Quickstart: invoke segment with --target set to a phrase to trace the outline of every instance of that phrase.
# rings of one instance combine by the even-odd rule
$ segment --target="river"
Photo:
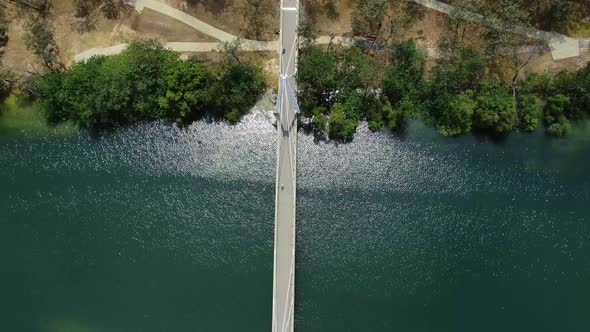
[[[371,133],[363,126],[352,144],[338,145],[315,141],[305,133],[299,133],[296,331],[448,331],[458,332],[587,331],[590,324],[590,126],[579,125],[568,139],[546,139],[542,134],[514,135],[500,142],[469,136],[452,139],[441,137],[433,130],[413,121],[403,134]],[[266,118],[257,112],[235,127],[223,124],[199,122],[183,130],[159,123],[146,124],[99,136],[83,132],[65,135],[43,135],[0,131],[0,262],[0,331],[84,332],[138,331],[269,331],[271,323],[275,154],[275,131]]]

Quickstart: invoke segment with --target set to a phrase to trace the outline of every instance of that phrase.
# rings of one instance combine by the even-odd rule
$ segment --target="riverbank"
[[[418,49],[413,39],[392,46],[397,52],[380,51],[366,52],[357,47],[343,48],[332,45],[326,49],[308,42],[301,51],[297,78],[301,108],[307,124],[318,137],[347,142],[353,140],[359,121],[367,121],[371,130],[376,131],[386,128],[393,130],[402,130],[408,119],[418,117],[434,127],[444,136],[455,136],[473,133],[494,136],[502,136],[515,131],[530,132],[544,126],[550,136],[565,136],[571,128],[571,123],[590,117],[589,99],[586,91],[590,91],[590,64],[573,71],[565,70],[555,74],[521,72],[521,67],[497,77],[499,67],[497,60],[468,47],[461,46],[454,50],[454,55],[441,59],[434,64],[429,64],[426,54]]]
[[[0,104],[0,135],[23,135],[35,137],[46,137],[59,136],[64,137],[77,135],[77,127],[68,123],[55,126],[49,126],[41,111],[41,107],[37,101],[33,101],[27,98],[12,94]]]

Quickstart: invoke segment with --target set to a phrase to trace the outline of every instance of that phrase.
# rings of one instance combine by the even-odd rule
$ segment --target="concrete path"
[[[136,10],[141,13],[143,9],[147,8],[175,19],[203,33],[221,41],[231,41],[237,38],[237,37],[222,30],[216,28],[182,11],[156,0],[127,0],[126,3],[135,7]]]
[[[299,0],[281,0],[281,33],[280,40],[281,44],[279,94],[277,102],[278,108],[277,117],[277,158],[276,181],[274,254],[272,332],[294,332],[294,298],[295,276],[296,202],[296,159],[297,137],[297,114],[296,83],[294,77],[297,70],[298,50],[298,36],[297,32],[299,17]]]
[[[203,52],[210,52],[219,51],[220,43],[212,42],[171,42],[164,44],[164,47],[179,52],[192,52],[196,53]],[[93,48],[83,52],[74,56],[74,62],[80,62],[86,60],[93,56],[100,55],[115,55],[120,53],[129,45],[126,43],[103,48]],[[241,48],[245,51],[272,51],[270,52],[278,51],[279,45],[278,41],[252,43],[248,43],[248,41],[241,41]]]

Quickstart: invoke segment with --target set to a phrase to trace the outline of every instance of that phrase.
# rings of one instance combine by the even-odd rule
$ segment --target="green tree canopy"
[[[259,66],[249,63],[234,63],[225,68],[215,88],[215,97],[216,101],[215,105],[217,113],[232,123],[238,122],[242,115],[246,114],[255,104],[258,99],[266,89],[266,85],[262,70]]]
[[[561,94],[556,94],[558,95],[547,98],[546,103],[544,110],[544,119],[548,127],[548,134],[556,136],[561,136],[567,133],[571,127],[570,123],[565,114],[570,106],[571,102],[570,98],[566,96]]]
[[[463,92],[453,96],[449,101],[447,110],[439,120],[440,133],[445,136],[451,136],[469,133],[471,130],[474,111],[477,105],[474,99],[474,91],[470,90],[467,90]]]
[[[212,93],[211,89],[212,79],[204,66],[198,63],[190,61],[170,61],[164,71],[162,88],[165,90],[159,94],[158,104],[168,118],[173,119],[179,124],[186,123],[189,117],[200,116],[206,112],[211,104]]]
[[[383,92],[388,98],[392,105],[397,105],[404,97],[409,98],[416,107],[421,104],[425,86],[424,77],[426,60],[426,56],[422,52],[417,49],[413,40],[409,40],[396,46],[396,51],[392,57],[392,62],[386,70],[382,83]]]
[[[38,83],[37,90],[48,119],[52,124],[70,120],[83,127],[102,128],[111,128],[138,122],[165,118],[180,124],[185,124],[211,111],[233,123],[239,121],[241,115],[249,111],[266,88],[262,71],[258,66],[248,63],[236,63],[224,67],[217,78],[202,64],[192,61],[181,61],[176,53],[166,49],[154,42],[137,42],[132,44],[119,55],[93,57],[83,63],[79,63],[62,73],[52,73],[45,76]]]
[[[513,129],[515,116],[515,110],[512,97],[507,88],[493,83],[485,83],[482,90],[476,98],[477,105],[474,111],[473,120],[473,126],[481,130],[490,130],[499,133],[504,133]]]
[[[344,105],[339,103],[335,103],[332,107],[330,115],[328,127],[329,127],[329,135],[330,139],[342,141],[348,141],[352,140],[356,131],[358,123],[354,120],[347,117],[345,107]]]
[[[297,76],[298,85],[301,96],[301,102],[305,109],[313,109],[315,105],[324,106],[329,106],[334,95],[339,85],[338,58],[336,52],[331,50],[324,51],[316,47],[310,47],[304,51],[299,60]]]
[[[531,94],[527,94],[519,97],[518,100],[518,118],[519,128],[524,131],[534,131],[537,127],[539,119],[539,99],[535,95]]]

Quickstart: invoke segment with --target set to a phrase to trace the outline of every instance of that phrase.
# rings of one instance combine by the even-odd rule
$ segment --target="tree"
[[[54,36],[54,32],[50,22],[48,19],[40,16],[32,16],[27,25],[27,30],[25,36],[26,47],[33,52],[41,61],[48,70],[54,72],[59,72],[65,70],[65,65],[64,65],[60,55],[60,51]]]
[[[358,48],[352,47],[354,48],[348,48],[342,51],[339,57],[338,74],[339,90],[352,90],[372,88],[377,88],[376,79],[378,77],[376,64],[373,58],[366,55]]]
[[[332,107],[330,114],[328,128],[329,126],[329,138],[333,140],[346,141],[351,141],[353,138],[357,128],[358,122],[354,120],[347,117],[345,107],[344,105],[339,103],[335,103]]]
[[[354,35],[361,36],[368,38],[376,38],[381,32],[388,2],[387,0],[357,0],[355,10],[352,15],[352,32]]]
[[[419,19],[423,16],[425,9],[421,6],[407,1],[395,0],[356,0],[356,7],[352,14],[352,34],[358,36],[375,41],[376,43],[387,44],[394,42],[406,32]]]
[[[433,70],[432,79],[428,85],[428,97],[426,103],[426,119],[441,129],[445,127],[445,132],[449,135],[455,135],[466,132],[468,127],[471,128],[471,117],[468,119],[461,119],[459,126],[451,121],[459,121],[459,117],[462,113],[465,117],[469,112],[459,112],[460,108],[449,109],[449,104],[457,102],[457,96],[463,94],[467,91],[471,91],[472,95],[471,97],[475,98],[475,91],[480,90],[480,83],[484,76],[486,65],[487,64],[480,54],[469,48],[459,48],[457,52],[457,56],[449,56],[438,62]],[[466,101],[465,95],[460,98]]]
[[[476,98],[477,105],[474,111],[473,122],[473,127],[483,130],[490,130],[499,133],[505,133],[512,130],[514,126],[515,110],[512,97],[509,93],[507,89],[499,85],[491,83],[485,83],[480,93]]]
[[[338,60],[336,52],[332,50],[324,51],[316,47],[311,47],[304,52],[299,59],[297,77],[298,87],[299,87],[301,103],[305,110],[312,109],[316,106],[329,106],[340,83],[339,81]]]
[[[192,6],[201,5],[207,10],[217,15],[221,13],[226,9],[232,5],[234,1],[232,0],[186,0],[187,3]]]
[[[303,0],[301,1],[305,17],[305,21],[312,27],[315,27],[316,24],[321,17],[324,17],[332,21],[336,20],[339,16],[334,0]]]
[[[207,111],[212,99],[210,88],[211,84],[211,79],[209,74],[204,66],[197,63],[186,61],[173,61],[168,64],[163,76],[163,90],[158,100],[159,107],[161,107],[168,117],[175,120],[177,124],[181,125],[185,123],[193,117],[202,115]]]
[[[217,65],[217,80],[212,88],[214,96],[218,96],[214,104],[216,115],[225,119],[231,123],[236,123],[240,121],[241,116],[249,112],[266,88],[266,83],[264,79],[264,75],[261,67],[245,58],[241,49],[241,43],[239,39],[232,42],[222,43],[220,47],[223,58]]]
[[[450,54],[454,54],[458,50],[469,47],[467,44],[470,32],[476,31],[477,25],[478,24],[464,17],[463,11],[472,12],[477,12],[481,10],[481,3],[473,0],[456,0],[452,2],[455,10],[446,16],[446,32],[442,36],[439,43],[439,48],[443,50],[448,50]]]
[[[325,114],[326,112],[326,108],[324,107],[316,107],[313,112],[313,130],[314,134],[317,138],[321,138],[325,137],[327,131],[328,125],[328,119]]]
[[[216,104],[217,113],[223,117],[231,123],[237,123],[243,115],[250,111],[265,90],[266,86],[262,69],[257,65],[250,63],[237,63],[225,68],[215,88]]]
[[[570,98],[562,94],[558,94],[558,95],[547,98],[546,104],[544,110],[544,118],[545,122],[548,127],[548,134],[555,136],[562,136],[568,132],[571,126],[569,121],[565,115],[566,111],[571,104]]]
[[[216,77],[208,71],[204,65],[193,61],[180,61],[178,53],[165,49],[156,42],[134,42],[119,55],[93,57],[86,61],[75,65],[65,72],[50,73],[42,77],[36,88],[43,108],[50,123],[57,123],[71,121],[83,127],[98,128],[111,128],[139,122],[160,119],[168,119],[184,125],[212,110],[217,111],[217,115],[233,122],[239,121],[241,115],[249,111],[266,87],[261,69],[253,64],[245,63],[236,63],[224,68]],[[213,96],[217,97],[213,103]]]
[[[567,34],[573,31],[590,13],[590,9],[586,0],[523,0],[521,6],[528,10],[532,18],[532,22],[538,27],[543,30],[552,31],[556,31]]]
[[[0,101],[2,101],[7,97],[9,96],[12,91],[13,86],[16,80],[15,73],[11,70],[0,67]]]
[[[563,94],[570,98],[570,105],[564,114],[569,118],[574,119],[580,119],[590,116],[590,64],[585,67],[577,71],[563,71],[558,74],[555,81],[555,93]]]
[[[80,32],[92,31],[95,27],[97,17],[101,14],[108,19],[114,20],[120,17],[120,15],[124,8],[125,2],[124,0],[74,0],[74,4],[76,9],[76,16],[79,20],[76,25]]]
[[[542,73],[540,74],[534,73],[527,77],[523,84],[521,91],[528,93],[534,93],[538,95],[544,99],[551,95],[555,93],[556,87],[555,76],[547,73]]]
[[[372,131],[377,131],[384,127],[393,130],[401,128],[406,124],[407,119],[411,118],[416,112],[414,103],[408,98],[404,98],[395,109],[387,99],[383,104],[378,104],[382,107],[379,109],[375,108],[370,110],[367,114],[366,118],[368,121],[369,129]]]
[[[516,27],[530,27],[530,16],[527,10],[520,5],[518,1],[510,0],[499,0],[498,4],[490,8],[486,8],[485,14],[486,18],[491,21],[493,26],[483,30],[482,37],[485,42],[488,53],[493,55],[498,52],[508,51],[507,59],[511,73],[505,81],[512,88],[513,103],[516,108],[517,102],[517,90],[519,86],[517,83],[521,72],[531,60],[534,54],[530,53],[521,53],[519,48],[524,45],[533,43],[527,36],[507,32]],[[501,62],[502,58],[494,58]]]
[[[305,20],[300,20],[297,33],[301,40],[303,39],[301,43],[300,49],[308,49],[314,46],[315,42],[318,37],[318,32],[314,26],[309,19],[303,19]]]
[[[396,53],[392,57],[392,62],[386,70],[382,83],[383,92],[390,102],[395,106],[406,96],[416,107],[420,107],[425,86],[424,77],[426,60],[426,56],[417,49],[413,40],[409,40],[396,46]]]
[[[384,114],[385,126],[390,129],[397,129],[404,126],[407,120],[415,114],[416,109],[414,104],[410,97],[405,96],[398,105],[399,106],[392,111],[394,112],[389,112],[389,109],[384,109]]]
[[[439,119],[440,133],[444,136],[453,136],[468,133],[471,131],[473,114],[477,105],[474,99],[474,91],[470,90],[467,90],[452,97],[448,104],[448,110],[443,113],[443,117]]]
[[[519,96],[518,103],[518,125],[521,130],[531,132],[529,131],[534,131],[537,127],[539,119],[539,99],[535,96],[531,94]]]
[[[9,23],[4,10],[1,6],[0,9],[0,48],[2,48],[7,45],[8,39],[8,23]]]
[[[241,6],[241,10],[244,20],[244,24],[243,29],[247,38],[262,40],[268,38],[271,34],[271,22],[274,22],[273,18],[276,14],[275,3],[267,0],[245,0],[243,6]]]

